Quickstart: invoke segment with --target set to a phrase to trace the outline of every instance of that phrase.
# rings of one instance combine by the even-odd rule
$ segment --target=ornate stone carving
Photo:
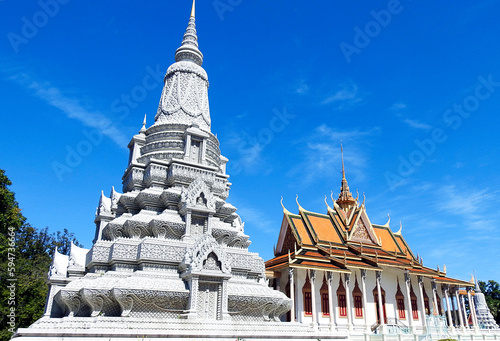
[[[219,261],[221,262],[221,270],[223,273],[230,274],[231,270],[230,261],[226,253],[211,235],[205,234],[195,242],[195,247],[187,251],[179,268],[184,271],[202,271],[204,261],[208,258],[209,254],[214,253]]]
[[[107,316],[119,316],[120,312],[119,306],[112,295],[110,289],[90,289],[84,288],[80,290],[80,294],[83,299],[86,303],[91,308],[91,312],[90,316],[93,317],[102,315]]]
[[[215,211],[215,205],[216,201],[210,189],[204,181],[200,179],[196,179],[185,189],[181,192],[181,198],[180,202],[188,208],[192,207],[193,208],[207,208],[211,210]]]

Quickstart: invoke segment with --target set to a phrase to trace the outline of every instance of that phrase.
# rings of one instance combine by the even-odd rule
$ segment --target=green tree
[[[500,324],[500,284],[492,279],[487,282],[479,281],[478,283],[481,290],[485,296],[486,301],[489,309],[498,324]]]
[[[12,334],[8,329],[10,320],[9,314],[11,307],[15,308],[15,325],[14,329],[27,327],[42,316],[48,289],[47,276],[55,246],[61,253],[69,254],[71,242],[74,242],[77,246],[81,246],[76,240],[74,235],[66,230],[51,235],[47,228],[38,230],[30,225],[22,214],[13,192],[8,187],[12,184],[5,174],[4,170],[0,170],[0,255],[1,259],[0,270],[0,324],[3,328],[0,332],[0,341],[9,340]],[[15,304],[9,299],[13,292],[15,297]],[[11,235],[15,235],[13,246],[9,239]],[[15,290],[11,292],[9,287],[14,282]],[[13,264],[9,265],[9,257]]]

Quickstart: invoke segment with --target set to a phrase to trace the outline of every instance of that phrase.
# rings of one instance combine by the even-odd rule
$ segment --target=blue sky
[[[373,223],[384,224],[390,213],[392,230],[397,231],[401,220],[404,235],[411,248],[423,258],[424,264],[434,268],[446,264],[450,276],[468,280],[475,269],[479,279],[500,281],[498,215],[500,183],[499,166],[500,50],[499,1],[465,1],[443,2],[397,1],[197,0],[197,25],[200,48],[205,57],[203,66],[209,75],[212,131],[218,135],[222,153],[229,158],[228,170],[233,184],[228,201],[237,206],[253,243],[249,250],[259,252],[264,259],[271,259],[282,219],[281,195],[289,211],[297,212],[295,196],[306,210],[325,213],[324,195],[337,197],[341,178],[340,141],[343,141],[347,179],[353,192],[365,193],[367,211]],[[25,216],[37,228],[48,226],[53,231],[69,228],[87,248],[91,246],[95,228],[93,220],[101,189],[108,195],[113,185],[121,192],[121,178],[128,162],[127,142],[140,128],[145,113],[151,125],[161,93],[163,74],[173,61],[189,19],[190,0],[151,2],[125,1],[85,2],[54,0],[35,2],[2,0],[0,6],[3,16],[0,25],[0,85],[3,128],[0,155]]]

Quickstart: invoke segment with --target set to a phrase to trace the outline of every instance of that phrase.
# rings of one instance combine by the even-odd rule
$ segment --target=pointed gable
[[[356,220],[353,221],[348,240],[362,243],[366,245],[379,245],[379,242],[365,209],[363,205],[359,210]]]

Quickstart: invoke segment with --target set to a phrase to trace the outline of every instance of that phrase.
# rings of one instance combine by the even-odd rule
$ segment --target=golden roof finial
[[[342,167],[342,177],[345,178],[344,162],[343,154],[343,150],[342,141],[341,142],[341,151]]]
[[[193,0],[191,14],[190,16],[194,18],[195,16],[195,0]]]

